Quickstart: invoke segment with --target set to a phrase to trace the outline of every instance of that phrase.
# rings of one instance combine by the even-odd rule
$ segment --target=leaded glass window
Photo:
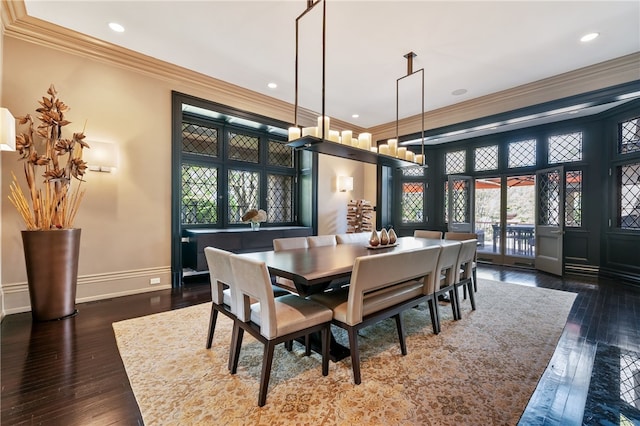
[[[218,157],[218,130],[214,127],[195,124],[187,122],[182,122],[182,152],[187,153],[205,156],[214,157]]]
[[[582,132],[575,132],[573,133],[563,134],[549,137],[548,142],[548,164],[554,164],[578,161],[582,160]]]
[[[474,150],[474,171],[496,170],[498,167],[498,145],[494,145],[490,146],[480,147]]]
[[[627,229],[640,230],[640,163],[633,163],[617,167],[617,175],[619,192],[618,197],[618,216],[619,226],[623,229]]]
[[[619,153],[624,154],[635,152],[640,152],[640,118],[635,118],[620,124],[619,149]]]
[[[422,182],[404,182],[402,185],[402,223],[423,222],[424,218],[424,196],[425,184]]]
[[[228,159],[237,160],[255,163],[259,163],[259,137],[234,132],[230,132],[228,146]]]
[[[536,140],[534,139],[512,142],[508,143],[508,168],[514,168],[532,166],[536,166]]]
[[[182,195],[181,218],[182,224],[214,224],[218,222],[217,205],[217,189],[218,171],[217,167],[197,166],[199,165],[182,164],[182,186],[181,191]]]
[[[567,171],[565,175],[565,226],[570,227],[582,227],[582,171]]]
[[[231,169],[228,173],[228,223],[241,223],[241,217],[246,211],[252,208],[259,208],[260,173],[251,171],[237,170]]]
[[[445,159],[445,174],[450,175],[448,174],[464,173],[466,169],[466,150],[461,150],[459,151],[447,152]]]
[[[401,169],[403,178],[404,177],[420,177],[424,176],[424,170],[426,170],[422,167],[405,167]]]
[[[291,168],[293,167],[293,149],[287,146],[283,142],[272,140],[268,140],[268,164],[270,165],[286,167]]]
[[[293,176],[270,174],[267,177],[267,207],[268,217],[267,222],[274,223],[289,222],[293,222],[294,180]]]

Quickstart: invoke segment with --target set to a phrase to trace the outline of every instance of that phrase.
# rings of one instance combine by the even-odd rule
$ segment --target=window
[[[549,137],[548,142],[548,164],[554,164],[578,161],[582,160],[582,132],[575,132],[573,133],[563,134]]]
[[[459,151],[447,152],[445,159],[445,174],[450,175],[448,174],[464,173],[466,169],[466,150],[461,150]]]
[[[403,182],[402,187],[402,223],[409,223],[424,222],[424,198],[425,182]]]
[[[295,223],[295,182],[294,151],[286,145],[286,130],[281,139],[258,126],[246,129],[226,122],[210,111],[200,107],[195,114],[193,109],[183,107],[181,157],[181,194],[180,219],[182,225],[223,227],[242,223],[242,215],[251,208],[263,208],[267,213],[267,222],[287,225]]]
[[[640,230],[640,162],[619,166],[617,168],[616,173],[618,185],[618,226],[623,229]]]
[[[565,226],[570,227],[582,227],[582,171],[567,171],[565,174]]]
[[[534,139],[512,142],[508,144],[508,168],[516,168],[536,165],[536,140]]]
[[[636,152],[640,152],[640,118],[636,118],[619,124],[619,147],[618,152],[621,154],[626,154]]]
[[[490,146],[475,148],[474,153],[474,170],[477,171],[494,170],[498,169],[498,144]]]

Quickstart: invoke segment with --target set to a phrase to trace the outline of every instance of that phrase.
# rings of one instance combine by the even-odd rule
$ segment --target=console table
[[[273,250],[273,239],[294,237],[309,236],[313,234],[313,229],[309,227],[288,226],[276,227],[262,227],[257,231],[252,231],[248,224],[246,228],[219,229],[213,228],[205,228],[185,229],[182,233],[183,241],[182,245],[183,253],[183,268],[188,268],[198,271],[207,271],[208,267],[204,253],[204,248],[210,246],[237,253]]]

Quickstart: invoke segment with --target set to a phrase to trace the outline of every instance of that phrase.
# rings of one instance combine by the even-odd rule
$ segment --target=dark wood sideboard
[[[310,227],[298,227],[294,226],[276,227],[262,227],[257,231],[252,231],[247,225],[247,228],[219,229],[203,228],[183,230],[183,268],[188,268],[197,271],[207,271],[208,267],[204,253],[204,247],[211,246],[237,253],[272,250],[273,246],[272,239],[306,236],[312,235],[314,230]]]

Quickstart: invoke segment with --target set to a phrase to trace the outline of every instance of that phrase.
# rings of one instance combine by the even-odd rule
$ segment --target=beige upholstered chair
[[[442,239],[442,232],[440,231],[426,230],[414,230],[414,237],[419,238],[438,239]]]
[[[478,233],[448,232],[446,232],[443,239],[450,240],[455,240],[462,241],[472,239],[478,239]],[[474,291],[478,292],[477,291],[477,250],[474,259],[472,269],[472,278]]]
[[[236,374],[244,331],[246,331],[259,341],[265,345],[258,403],[259,407],[265,405],[275,345],[316,332],[321,332],[322,340],[322,374],[326,376],[328,372],[330,325],[332,314],[331,310],[319,304],[292,294],[275,298],[272,289],[268,270],[265,263],[233,254],[230,259],[236,291],[232,295],[236,308],[237,319],[234,323],[232,338],[231,373]],[[250,303],[254,298],[256,303]]]
[[[232,303],[231,291],[235,291],[232,280],[233,278],[230,261],[231,252],[211,247],[205,247],[204,251],[209,270],[211,286],[212,300],[212,305],[206,347],[207,349],[211,349],[217,318],[219,311],[231,319],[235,321],[235,308]]]
[[[440,253],[437,268],[440,274],[440,278],[436,284],[434,293],[436,298],[441,295],[444,295],[448,293],[452,309],[453,316],[455,320],[459,319],[458,310],[459,303],[455,286],[457,275],[458,258],[462,244],[459,242],[452,242],[454,243],[443,244]],[[440,321],[438,304],[436,303],[436,310],[438,326],[440,332]]]
[[[465,298],[468,291],[472,309],[472,311],[476,309],[472,275],[473,265],[476,254],[477,246],[477,240],[473,239],[461,241],[461,247],[457,262],[455,285],[457,295],[457,288],[463,287]],[[459,304],[458,307],[458,317],[461,318],[461,309]]]
[[[309,297],[333,310],[333,324],[347,330],[355,385],[361,383],[359,351],[357,336],[359,329],[391,317],[395,318],[402,355],[406,355],[407,351],[401,314],[404,310],[412,308],[425,300],[432,300],[429,305],[435,330],[435,305],[433,295],[434,281],[439,275],[436,267],[440,245],[406,252],[387,253],[358,257],[355,261],[350,286],[345,290],[337,292],[314,294]]]
[[[335,235],[321,235],[317,236],[310,236],[306,237],[309,247],[333,246],[337,244],[336,241]]]
[[[273,242],[274,251],[278,251],[294,249],[303,248],[308,248],[309,246],[307,242],[307,237],[292,237],[290,238],[284,238],[274,239]]]
[[[352,233],[338,234],[334,237],[336,237],[337,244],[359,244],[368,245],[369,243],[370,233],[364,232],[360,232],[358,233]]]

